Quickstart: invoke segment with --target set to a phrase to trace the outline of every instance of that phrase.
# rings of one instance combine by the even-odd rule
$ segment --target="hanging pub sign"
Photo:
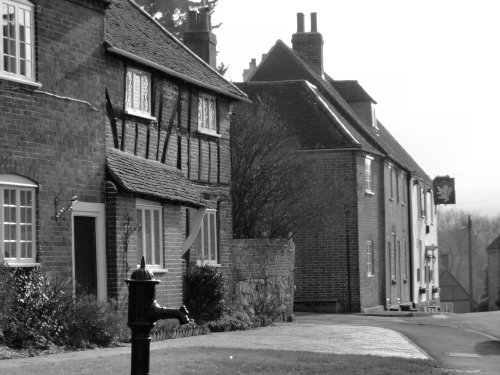
[[[455,195],[455,179],[448,176],[439,176],[434,178],[433,183],[433,187],[434,203],[435,205],[444,204],[456,204]]]

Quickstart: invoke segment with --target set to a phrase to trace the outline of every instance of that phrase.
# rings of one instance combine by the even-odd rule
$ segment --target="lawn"
[[[379,375],[422,374],[446,374],[434,362],[425,360],[411,360],[407,359],[367,356],[324,354],[307,352],[270,350],[224,349],[219,348],[192,347],[182,348],[156,350],[151,353],[151,374],[173,374],[177,375],[190,374],[216,375],[225,374],[237,375],[242,374],[271,374],[275,375],[288,374],[369,374]],[[104,374],[128,374],[130,370],[130,356],[126,354],[99,357],[96,350],[96,356],[85,359],[70,359],[63,361],[49,361],[41,364],[27,361],[20,366],[4,368],[0,362],[0,374],[4,371],[10,375]]]

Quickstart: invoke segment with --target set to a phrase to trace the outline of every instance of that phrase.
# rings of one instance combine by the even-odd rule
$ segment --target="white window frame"
[[[201,225],[200,231],[201,241],[201,253],[204,264],[219,265],[219,252],[217,216],[217,210],[213,209],[207,209],[204,214]],[[213,228],[210,227],[210,222],[214,223],[213,224]],[[207,239],[205,239],[205,233],[207,233]],[[215,244],[215,248],[212,248],[212,244]],[[212,237],[214,237],[214,241],[212,243]],[[211,216],[212,220],[208,220]]]
[[[132,115],[142,117],[149,119],[156,119],[151,116],[151,99],[152,85],[151,74],[134,68],[127,68],[127,71],[125,81],[125,112]],[[136,103],[137,99],[134,94],[136,87],[136,82],[139,87],[138,86],[139,95],[139,104]],[[147,85],[147,89],[144,88],[144,79],[146,79]],[[145,95],[146,94],[147,105],[144,103]],[[136,81],[136,76],[138,80]]]
[[[378,130],[379,130],[377,121],[376,114],[375,106],[372,103],[371,106],[371,116],[372,126]]]
[[[0,174],[0,261],[4,261],[11,266],[36,266],[36,190],[39,186],[32,181],[24,177],[10,174]],[[7,225],[15,225],[15,241],[9,240],[16,243],[15,256],[5,257],[5,220],[4,193],[6,189],[15,191],[15,205],[8,207],[15,208],[16,221]],[[21,196],[21,192],[31,192],[31,206],[21,206],[20,202]],[[30,222],[21,223],[21,208],[31,208],[31,213]],[[31,257],[22,257],[21,243],[31,243]],[[21,227],[31,225],[31,239],[21,239],[22,235]]]
[[[406,175],[402,170],[400,175],[401,177],[401,203],[404,207],[406,204],[406,199],[405,195],[406,191]]]
[[[160,270],[163,269],[163,208],[161,204],[157,202],[136,198],[136,208],[137,222],[140,226],[140,228],[137,232],[137,250],[139,258],[143,255],[149,268]],[[147,257],[147,237],[146,228],[148,227],[146,221],[146,211],[150,212],[150,225],[151,231],[149,234],[149,238],[151,250],[150,249],[151,256]],[[155,225],[154,213],[158,213],[158,238],[155,238],[154,223]],[[159,250],[158,260],[154,250],[155,248],[156,242],[159,242],[158,246]],[[138,211],[142,212],[140,218]]]
[[[35,51],[34,44],[35,40],[34,35],[34,5],[30,1],[24,0],[0,0],[0,18],[2,25],[0,25],[0,78],[18,82],[39,85],[35,83]],[[15,31],[14,30],[15,56],[10,55],[15,59],[15,72],[6,71],[4,57],[6,52],[4,49],[4,37],[5,39],[3,24],[4,10],[5,6],[14,7],[15,11],[14,25]],[[20,25],[20,16],[21,12],[29,12],[29,32],[26,36],[25,40],[29,38],[26,49],[26,53],[30,55],[23,59],[19,56],[21,55],[20,27],[25,25]],[[21,69],[21,61],[26,61],[29,66],[24,75],[20,73]],[[28,23],[25,19],[22,23]]]
[[[365,159],[365,189],[366,193],[370,194],[374,194],[373,187],[373,168],[372,166],[374,158],[370,156],[366,156]]]
[[[369,240],[366,243],[367,264],[367,276],[374,276],[375,274],[374,260],[374,256],[373,241]]]
[[[394,174],[394,169],[392,165],[390,164],[388,165],[389,175],[389,186],[390,184],[389,191],[389,198],[390,200],[394,200],[394,177],[393,172]]]
[[[212,135],[218,135],[217,130],[217,102],[215,97],[207,94],[200,93],[198,101],[198,131],[204,133]]]

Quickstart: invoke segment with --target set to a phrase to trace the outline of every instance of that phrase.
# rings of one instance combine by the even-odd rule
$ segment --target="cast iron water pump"
[[[170,309],[159,306],[155,299],[155,290],[156,286],[160,281],[155,279],[153,273],[146,268],[144,257],[142,257],[140,268],[134,271],[129,279],[124,281],[128,284],[129,291],[128,312],[128,324],[132,333],[131,375],[149,375],[149,369],[150,347],[151,338],[150,333],[157,320],[162,319],[177,319],[181,325],[194,322],[189,319],[187,310],[184,305],[177,309]]]

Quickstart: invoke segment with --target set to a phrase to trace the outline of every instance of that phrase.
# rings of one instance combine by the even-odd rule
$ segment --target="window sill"
[[[168,273],[168,269],[164,268],[159,268],[159,266],[155,265],[146,264],[145,267],[149,270],[155,274],[161,274]],[[137,265],[136,269],[140,269],[140,265]]]
[[[375,192],[371,190],[365,190],[365,194],[367,195],[371,195],[371,196],[375,195]]]
[[[392,197],[387,198],[389,199],[389,201],[393,202],[394,200],[394,198]]]
[[[197,260],[196,262],[196,266],[200,267],[207,266],[216,267],[220,267],[223,265],[213,262],[214,261],[209,261]]]
[[[165,274],[169,272],[168,269],[151,268],[147,268],[155,274]]]
[[[198,129],[198,133],[211,136],[218,138],[221,138],[221,135],[215,132],[209,131],[202,129]]]
[[[24,262],[26,263],[14,262],[6,261],[4,260],[7,266],[10,267],[39,267],[40,265],[40,263],[32,262]]]
[[[18,83],[20,83],[38,88],[42,88],[42,84],[38,82],[32,81],[25,79],[20,78],[12,76],[4,75],[5,74],[0,74],[0,79],[2,79]]]
[[[157,118],[149,115],[145,113],[141,112],[137,112],[129,109],[125,109],[124,113],[128,115],[133,116],[144,119],[152,121],[157,121]]]

